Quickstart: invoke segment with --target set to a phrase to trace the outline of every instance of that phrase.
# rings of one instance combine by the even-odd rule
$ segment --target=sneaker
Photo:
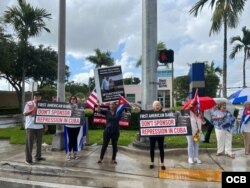
[[[78,158],[77,153],[74,153],[74,158],[75,160],[79,159],[79,156]]]
[[[30,165],[32,165],[32,160],[31,162],[29,161],[25,161],[25,164]]]
[[[71,155],[67,155],[67,157],[66,157],[69,162],[71,159]]]
[[[232,159],[235,159],[235,154],[231,153],[233,154],[227,154],[228,157]]]
[[[189,158],[188,161],[189,164],[193,164],[194,162],[192,158]]]
[[[202,162],[200,159],[196,158],[195,157],[194,162],[195,162],[199,164],[203,163]]]
[[[216,153],[216,156],[220,156],[224,154],[222,153]]]

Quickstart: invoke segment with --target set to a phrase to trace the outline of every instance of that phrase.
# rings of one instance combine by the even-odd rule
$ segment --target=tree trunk
[[[247,52],[245,48],[244,52],[244,56],[243,65],[243,88],[246,88],[246,84],[245,75],[245,70],[246,72],[245,68],[246,64],[246,60]]]
[[[224,52],[223,57],[223,97],[225,97],[226,99],[227,95],[227,20],[225,15],[224,18],[224,50],[223,54]]]

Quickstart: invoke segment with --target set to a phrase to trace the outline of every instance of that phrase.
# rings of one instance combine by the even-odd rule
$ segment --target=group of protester
[[[232,151],[232,137],[235,120],[235,117],[227,110],[225,102],[222,102],[217,105],[217,109],[213,111],[210,123],[214,126],[217,143],[217,156],[224,155],[224,154],[231,158],[235,158],[235,155]],[[43,124],[34,124],[34,118],[37,108],[36,104],[42,97],[41,92],[34,93],[34,99],[26,103],[23,114],[26,117],[25,122],[26,135],[25,160],[27,164],[33,163],[32,156],[33,143],[36,142],[37,149],[36,150],[35,161],[46,160],[42,156],[41,150],[43,130]],[[121,111],[117,112],[117,107],[114,102],[110,102],[108,111],[101,110],[99,104],[96,109],[106,117],[106,123],[103,134],[103,143],[99,160],[96,162],[101,165],[110,140],[112,141],[112,146],[113,150],[112,157],[112,163],[117,164],[116,158],[117,152],[117,145],[120,133],[119,130],[119,121],[121,117]],[[197,163],[199,164],[203,162],[199,158],[199,144],[200,140],[199,136],[202,131],[202,127],[206,122],[198,107],[197,101],[192,101],[188,107],[190,114],[190,119],[192,130],[192,135],[186,136],[188,145],[187,149],[188,157],[188,163],[192,164]],[[243,133],[244,139],[245,153],[247,156],[250,152],[250,102],[246,102],[245,105],[240,124],[240,129]],[[75,160],[79,158],[77,154],[77,135],[79,134],[80,126],[75,126],[65,125],[68,133],[69,143],[68,142],[67,160],[75,159]],[[158,144],[161,164],[160,165],[162,170],[166,169],[164,162],[164,136],[150,136],[150,162],[149,168],[152,169],[155,167],[154,161],[156,141]],[[159,101],[154,101],[152,105],[152,113],[157,112],[162,112],[162,107]],[[77,98],[74,96],[70,96],[69,102],[73,108],[77,108]],[[143,110],[139,109],[137,110],[141,111]]]

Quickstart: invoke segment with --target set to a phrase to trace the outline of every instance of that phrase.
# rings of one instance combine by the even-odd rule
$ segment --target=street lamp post
[[[156,75],[157,69],[157,1],[153,0],[143,0],[142,5],[142,60],[142,108],[147,110],[152,107],[151,106],[154,100],[157,100],[157,83],[157,79]]]
[[[58,42],[58,73],[57,92],[57,101],[60,102],[65,102],[65,30],[66,4],[66,0],[60,0],[59,3],[59,19]],[[63,126],[57,124],[56,133],[53,138],[52,145],[52,149],[56,150],[60,150],[64,149],[64,137]]]
[[[157,0],[143,0],[142,3],[142,89],[142,109],[148,110],[152,108],[152,104],[154,100],[157,100],[157,79],[156,75],[157,69]],[[136,147],[141,148],[149,148],[149,137],[140,137],[138,133],[136,141],[132,144]]]

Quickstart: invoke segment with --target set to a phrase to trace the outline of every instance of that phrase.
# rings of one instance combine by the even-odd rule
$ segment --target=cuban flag
[[[116,115],[120,115],[122,113],[125,108],[126,107],[130,104],[129,103],[124,97],[120,95],[119,98],[119,103],[116,111]]]
[[[193,100],[193,102],[197,104],[198,112],[200,115],[200,101],[198,93],[198,89],[197,87]]]
[[[86,121],[84,121],[83,124],[84,125],[80,127],[80,129],[77,139],[77,150],[80,151],[83,149],[86,143],[87,137],[86,139],[87,129]],[[67,130],[65,126],[64,127],[64,136],[65,148],[65,152],[68,153],[68,142],[69,142]]]
[[[247,124],[250,120],[250,110],[249,109],[245,109],[243,112],[241,119],[240,126],[239,130],[241,131],[242,124]]]

